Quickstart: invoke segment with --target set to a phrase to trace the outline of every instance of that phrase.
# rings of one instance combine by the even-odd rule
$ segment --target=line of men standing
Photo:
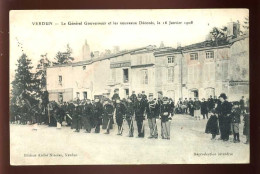
[[[138,136],[142,138],[145,136],[144,127],[144,121],[147,117],[150,130],[150,136],[147,138],[158,138],[158,131],[157,126],[156,119],[160,118],[162,130],[161,131],[161,135],[163,139],[170,139],[170,121],[174,113],[174,104],[172,100],[166,97],[159,99],[153,98],[152,94],[147,98],[146,94],[141,94],[135,95],[134,93],[127,99],[121,100],[116,90],[111,100],[105,97],[101,102],[99,97],[97,97],[92,101],[88,99],[83,101],[78,100],[73,102],[65,102],[60,105],[53,101],[48,104],[49,120],[49,126],[57,126],[57,122],[61,124],[66,122],[73,129],[78,133],[81,129],[85,129],[87,133],[90,133],[93,128],[95,133],[100,133],[100,127],[105,130],[106,135],[110,133],[110,129],[112,129],[114,124],[114,118],[117,124],[117,135],[122,135],[123,129],[124,131],[123,124],[124,119],[127,122],[129,130],[129,137],[134,137],[134,120],[136,121]]]

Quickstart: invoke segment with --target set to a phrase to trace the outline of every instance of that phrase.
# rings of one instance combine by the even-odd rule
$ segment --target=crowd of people
[[[59,128],[63,125],[69,126],[77,132],[79,132],[82,128],[87,133],[95,132],[96,133],[100,133],[100,129],[103,129],[106,134],[108,135],[116,122],[117,128],[117,135],[121,135],[125,128],[123,126],[123,122],[126,121],[128,126],[127,130],[129,138],[134,136],[134,123],[137,127],[138,137],[142,138],[145,136],[144,121],[147,118],[150,131],[148,138],[158,138],[157,120],[161,119],[161,138],[164,139],[170,140],[170,122],[175,114],[189,114],[196,120],[200,120],[201,114],[205,120],[209,118],[206,127],[206,133],[211,133],[214,140],[220,133],[220,139],[228,142],[230,133],[234,133],[234,142],[240,142],[239,135],[239,125],[241,122],[240,117],[244,115],[244,134],[247,138],[247,143],[249,143],[249,102],[245,101],[244,97],[238,102],[227,102],[227,97],[223,92],[218,98],[210,96],[206,101],[203,97],[202,101],[195,97],[194,100],[185,98],[184,100],[180,99],[175,106],[174,102],[170,97],[154,98],[152,94],[147,97],[144,93],[136,95],[133,91],[131,96],[126,99],[120,99],[117,89],[111,99],[110,98],[96,96],[94,100],[87,99],[83,100],[76,99],[75,101],[57,103],[56,101],[51,101],[44,105],[42,101],[33,106],[27,104],[26,100],[23,100],[13,107],[11,114],[11,123],[28,124],[45,124]]]

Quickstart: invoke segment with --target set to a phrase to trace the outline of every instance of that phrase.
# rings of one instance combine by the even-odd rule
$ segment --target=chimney
[[[164,48],[165,47],[163,41],[161,41],[160,46],[160,48]]]
[[[227,28],[227,37],[235,38],[239,35],[240,31],[240,26],[239,22],[229,22]]]

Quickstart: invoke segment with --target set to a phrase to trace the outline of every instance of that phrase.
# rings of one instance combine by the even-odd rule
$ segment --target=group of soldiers
[[[241,114],[244,114],[249,112],[247,100],[246,102],[243,96],[239,102],[232,103],[227,101],[227,97],[225,94],[221,94],[218,99],[215,97],[210,96],[207,101],[203,98],[200,102],[197,97],[194,100],[185,98],[185,100],[179,99],[175,108],[174,101],[170,98],[165,97],[159,98],[154,98],[151,94],[147,97],[144,93],[136,95],[134,92],[128,99],[120,99],[118,91],[114,91],[113,99],[95,97],[95,99],[91,101],[90,99],[82,100],[78,99],[74,101],[58,103],[54,101],[49,102],[45,104],[41,101],[36,105],[32,107],[28,107],[25,100],[19,106],[13,107],[11,116],[13,115],[11,122],[18,122],[22,124],[27,124],[28,121],[32,124],[42,124],[42,123],[59,128],[63,125],[71,126],[71,128],[78,132],[83,128],[89,134],[93,129],[95,133],[100,133],[101,127],[107,135],[109,133],[116,121],[117,129],[117,135],[121,135],[124,130],[123,123],[126,120],[128,127],[129,137],[134,137],[134,123],[137,127],[138,137],[142,138],[145,136],[144,127],[144,120],[147,119],[150,131],[149,138],[158,138],[157,119],[161,119],[161,135],[162,139],[170,139],[170,121],[175,113],[180,114],[189,114],[199,120],[201,114],[204,119],[208,117],[208,113],[211,116],[207,124],[206,133],[212,133],[212,138],[215,139],[216,135],[221,134],[220,140],[228,141],[231,129],[234,134],[235,131],[234,140],[239,141],[238,126]],[[246,134],[249,140],[249,117],[245,118]]]
[[[138,137],[142,138],[145,136],[144,121],[147,118],[150,130],[150,134],[149,138],[158,138],[158,133],[156,119],[161,119],[161,135],[163,139],[170,139],[170,124],[169,120],[171,120],[174,113],[174,104],[172,100],[166,97],[159,99],[153,98],[153,95],[146,96],[144,93],[136,95],[134,92],[128,99],[120,99],[118,92],[116,90],[111,100],[108,98],[100,98],[98,95],[92,102],[90,99],[82,100],[77,99],[75,101],[58,103],[54,101],[50,101],[46,106],[43,106],[41,101],[34,107],[27,107],[24,105],[20,109],[22,114],[18,111],[14,114],[15,118],[11,120],[25,124],[29,123],[32,124],[47,124],[50,126],[61,127],[61,125],[65,125],[69,126],[77,132],[83,129],[89,134],[93,129],[95,133],[100,133],[100,129],[103,128],[108,135],[116,122],[117,127],[117,135],[121,135],[124,130],[123,123],[125,120],[128,125],[129,137],[134,137],[134,123],[137,127]]]

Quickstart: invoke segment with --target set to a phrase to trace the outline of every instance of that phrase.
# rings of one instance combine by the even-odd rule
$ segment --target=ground
[[[73,132],[69,127],[63,127],[60,129],[53,127],[49,127],[45,125],[39,125],[37,131],[32,131],[33,125],[22,125],[10,124],[10,144],[11,148],[10,153],[11,165],[53,165],[58,164],[62,165],[105,164],[188,164],[195,163],[199,164],[212,163],[249,163],[249,145],[244,144],[245,137],[242,133],[244,124],[240,124],[240,143],[232,143],[233,135],[228,143],[220,140],[211,140],[211,135],[204,133],[207,120],[196,120],[192,117],[187,115],[175,115],[171,123],[171,140],[165,140],[160,137],[157,139],[148,139],[149,131],[147,120],[145,122],[145,138],[136,138],[137,133],[136,124],[134,122],[135,130],[135,137],[131,138],[127,137],[128,133],[128,127],[126,122],[124,122],[124,131],[122,136],[116,135],[116,124],[109,136],[101,132],[100,134],[90,133],[86,133],[82,129],[80,133]],[[160,120],[157,121],[160,136],[161,131]]]

